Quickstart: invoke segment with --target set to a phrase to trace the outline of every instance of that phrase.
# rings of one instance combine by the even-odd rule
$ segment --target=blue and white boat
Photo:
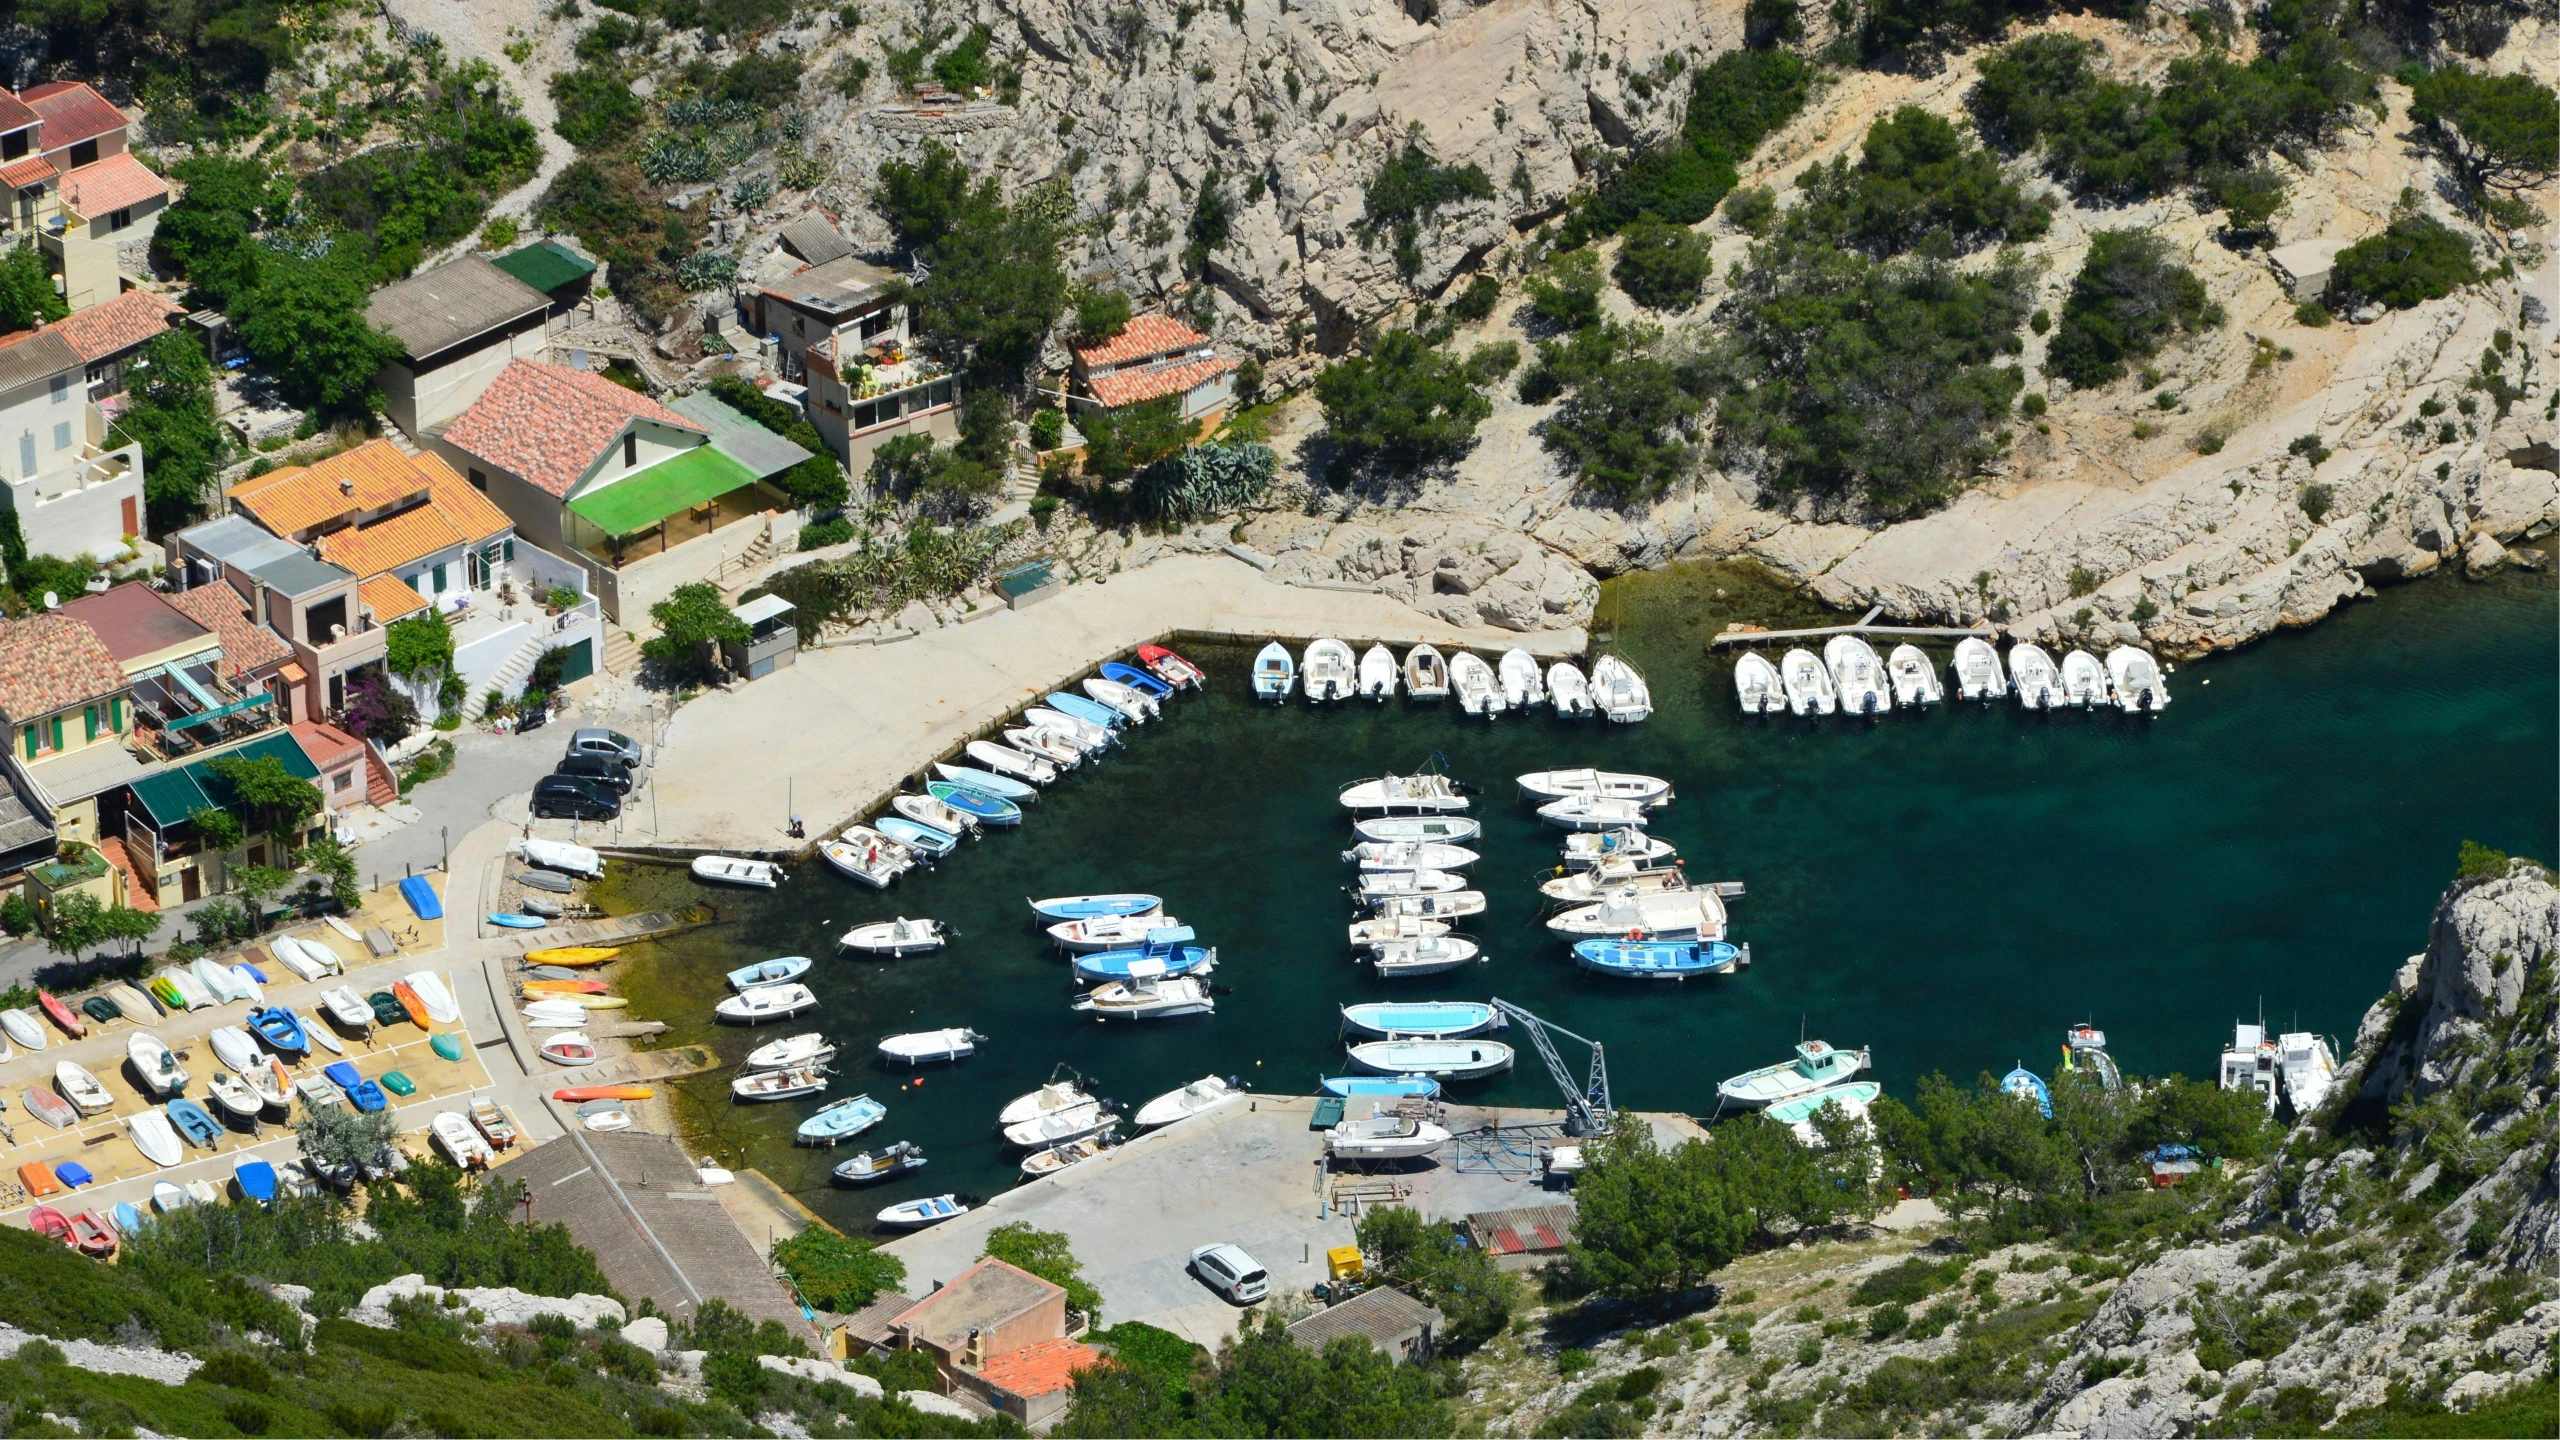
[[[1355,1032],[1384,1037],[1460,1038],[1507,1027],[1505,1014],[1486,1002],[1371,1002],[1342,1006],[1341,1013],[1345,1027]]]
[[[172,1124],[186,1141],[196,1146],[213,1147],[224,1131],[212,1114],[195,1101],[181,1097],[169,1101],[163,1108]]]
[[[250,1011],[247,1017],[249,1024],[270,1047],[289,1055],[308,1055],[310,1048],[310,1041],[299,1018],[290,1009],[282,1007],[266,1007]]]
[[[129,1237],[136,1235],[149,1223],[143,1211],[130,1202],[119,1202],[112,1207],[110,1214],[115,1226],[122,1236]]]
[[[270,1163],[264,1160],[243,1158],[235,1162],[234,1183],[243,1198],[263,1204],[272,1202],[276,1194],[277,1182],[276,1172]]]
[[[1257,654],[1251,673],[1251,682],[1257,699],[1276,702],[1286,700],[1294,688],[1296,677],[1296,663],[1286,647],[1276,642],[1267,645]]]
[[[873,828],[886,837],[936,858],[948,855],[958,844],[958,836],[903,816],[883,815],[873,821]]]
[[[1586,939],[1572,946],[1576,961],[1584,969],[1625,978],[1683,980],[1697,976],[1734,973],[1747,963],[1746,951],[1725,941],[1638,941]]]
[[[936,761],[934,768],[945,781],[965,785],[986,794],[1016,801],[1036,800],[1039,792],[1036,786],[986,770]]]
[[[1145,960],[1162,963],[1161,978],[1208,971],[1215,966],[1216,949],[1191,943],[1197,937],[1190,926],[1172,926],[1151,931],[1143,948],[1094,952],[1076,956],[1072,965],[1077,978],[1085,983],[1132,980],[1133,966]]]
[[[1161,910],[1163,903],[1160,896],[1131,892],[1055,897],[1028,901],[1035,913],[1047,921],[1067,921],[1115,916],[1138,916]]]
[[[1117,730],[1129,724],[1130,720],[1126,714],[1084,696],[1061,691],[1049,693],[1045,698],[1046,704],[1064,714],[1110,730]]]
[[[1327,1094],[1348,1098],[1437,1098],[1441,1088],[1438,1081],[1426,1076],[1362,1076],[1324,1077],[1319,1084]]]
[[[2020,1066],[2008,1073],[2001,1081],[2001,1089],[2006,1093],[2034,1100],[2045,1119],[2052,1119],[2051,1095],[2047,1083],[2038,1076]]]
[[[323,1067],[324,1076],[343,1091],[356,1110],[365,1113],[379,1112],[387,1107],[387,1096],[376,1081],[363,1077],[352,1062],[338,1061]]]
[[[829,1146],[861,1133],[885,1118],[886,1105],[865,1094],[831,1102],[812,1114],[797,1127],[796,1138],[802,1144]]]
[[[954,809],[992,825],[1018,825],[1022,818],[1021,808],[1011,800],[962,784],[946,780],[929,781],[925,788],[930,797]]]
[[[1148,671],[1120,662],[1106,662],[1099,666],[1099,675],[1159,700],[1169,698],[1174,692],[1173,687]]]
[[[812,968],[814,962],[806,956],[790,956],[776,958],[727,972],[726,980],[733,989],[744,990],[758,985],[777,984],[798,979]]]

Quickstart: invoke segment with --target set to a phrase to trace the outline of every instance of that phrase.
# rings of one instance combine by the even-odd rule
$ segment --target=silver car
[[[577,729],[569,739],[567,755],[599,758],[617,763],[627,769],[636,768],[643,760],[641,748],[637,740],[610,729],[597,727]]]
[[[1196,1249],[1191,1255],[1191,1269],[1201,1279],[1237,1304],[1251,1304],[1266,1298],[1269,1292],[1267,1271],[1236,1245],[1220,1243]]]

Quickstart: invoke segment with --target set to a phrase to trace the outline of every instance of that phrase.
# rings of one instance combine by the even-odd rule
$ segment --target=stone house
[[[935,1359],[946,1393],[965,1393],[1035,1429],[1045,1428],[1066,1410],[1073,1371],[1100,1362],[1101,1353],[1073,1338],[1083,1330],[1083,1316],[1070,1317],[1063,1288],[997,1259],[985,1259],[924,1297],[883,1318],[889,1295],[845,1324],[844,1339],[877,1347],[921,1350]]]
[[[13,509],[30,553],[111,561],[131,554],[127,541],[145,534],[143,454],[135,442],[110,449],[107,419],[90,395],[86,360],[66,323],[0,337],[0,501]]]
[[[367,309],[369,323],[397,339],[403,348],[377,375],[386,413],[413,440],[423,444],[426,430],[460,416],[515,360],[545,355],[552,300],[484,255],[475,252],[380,288],[372,296]]]
[[[1071,405],[1078,412],[1117,410],[1159,399],[1177,398],[1182,417],[1200,422],[1204,433],[1219,423],[1234,400],[1236,362],[1221,355],[1205,335],[1171,316],[1151,314],[1134,317],[1115,337],[1098,345],[1070,348],[1073,361]]]
[[[1355,1337],[1365,1340],[1397,1364],[1427,1359],[1446,1322],[1439,1311],[1394,1288],[1370,1289],[1288,1326],[1289,1338],[1306,1348],[1321,1351],[1337,1339]]]
[[[872,453],[887,440],[904,434],[923,434],[942,442],[956,437],[959,387],[948,370],[915,354],[908,310],[889,298],[893,275],[846,253],[778,279],[743,298],[750,327],[776,344],[776,362],[785,381],[806,388],[800,402],[811,424],[857,480],[867,471]]]

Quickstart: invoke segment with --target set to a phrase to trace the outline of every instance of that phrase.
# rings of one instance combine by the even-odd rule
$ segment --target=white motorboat
[[[696,856],[691,863],[691,872],[697,880],[753,888],[776,889],[784,877],[783,867],[772,862],[717,854]]]
[[[1525,650],[1515,647],[1504,652],[1497,666],[1497,672],[1505,705],[1514,710],[1527,709],[1545,703],[1546,694],[1538,664]]]
[[[81,1065],[68,1060],[56,1062],[54,1073],[56,1090],[84,1115],[101,1113],[113,1108],[113,1096],[94,1074]]]
[[[207,1037],[217,1059],[234,1073],[244,1073],[263,1063],[263,1055],[254,1036],[245,1027],[225,1026],[213,1029]]]
[[[1464,889],[1466,882],[1463,877],[1450,872],[1433,870],[1373,871],[1359,875],[1354,892],[1364,900],[1449,893]]]
[[[214,1101],[225,1111],[237,1117],[253,1119],[259,1116],[263,1108],[263,1101],[237,1075],[226,1071],[213,1074],[208,1079],[208,1091]]]
[[[1436,702],[1450,693],[1449,667],[1439,652],[1427,643],[1412,647],[1403,662],[1403,678],[1407,694],[1417,702]]]
[[[2106,669],[2097,658],[2084,649],[2074,648],[2064,657],[2060,669],[2064,702],[2078,708],[2090,709],[2108,707],[2116,702]]]
[[[998,1114],[997,1123],[1000,1128],[1013,1126],[1050,1114],[1098,1105],[1098,1100],[1084,1089],[1076,1079],[1053,1079],[1038,1088],[1007,1103]]]
[[[1561,719],[1587,719],[1594,711],[1591,689],[1581,670],[1570,661],[1559,660],[1548,667],[1546,678],[1547,690],[1554,713]]]
[[[1455,781],[1443,774],[1423,773],[1402,776],[1392,775],[1357,782],[1341,790],[1338,801],[1344,808],[1356,811],[1427,813],[1449,813],[1467,810],[1471,803]]]
[[[2325,1036],[2309,1032],[2288,1032],[2277,1037],[2277,1062],[2285,1095],[2297,1117],[2308,1117],[2317,1111],[2334,1086],[2339,1068],[2335,1052]]]
[[[1767,715],[1789,707],[1784,685],[1777,668],[1756,651],[1744,651],[1735,662],[1734,682],[1740,707],[1745,714]]]
[[[1360,841],[1378,843],[1427,842],[1464,843],[1482,836],[1481,821],[1462,816],[1415,815],[1411,816],[1374,816],[1357,820],[1352,828]]]
[[[821,858],[840,873],[877,889],[883,889],[919,863],[915,851],[865,825],[856,825],[818,847]]]
[[[2277,1047],[2267,1035],[2263,1024],[2238,1023],[2235,1027],[2235,1039],[2220,1057],[2219,1087],[2226,1090],[2254,1090],[2260,1094],[2269,1113],[2275,1112],[2282,1086]]]
[[[1824,647],[1824,662],[1835,683],[1837,703],[1842,713],[1863,716],[1880,715],[1893,707],[1885,670],[1872,648],[1859,636],[1844,634],[1831,637]]]
[[[1460,650],[1449,661],[1451,683],[1463,713],[1472,716],[1495,717],[1505,710],[1506,702],[1494,669],[1473,652]]]
[[[807,1064],[787,1068],[749,1071],[734,1078],[732,1082],[733,1099],[743,1103],[751,1103],[799,1099],[822,1093],[826,1089],[828,1071],[823,1065]]]
[[[1342,1120],[1326,1132],[1327,1151],[1338,1159],[1368,1161],[1418,1158],[1433,1153],[1450,1138],[1450,1132],[1442,1126],[1415,1117],[1375,1114],[1367,1118]]]
[[[1944,688],[1929,657],[1915,645],[1905,643],[1895,646],[1886,662],[1895,705],[1904,708],[1916,708],[1939,703],[1944,697]]]
[[[2116,703],[2126,713],[2155,713],[2169,704],[2169,695],[2159,665],[2151,654],[2130,646],[2117,646],[2106,656],[2106,666]]]
[[[1563,838],[1560,854],[1565,867],[1570,870],[1590,869],[1616,862],[1628,862],[1640,867],[1653,867],[1669,863],[1677,857],[1676,847],[1637,828],[1621,827],[1593,832],[1586,831],[1570,833]]]
[[[591,878],[601,878],[604,869],[603,860],[598,852],[588,847],[538,838],[528,838],[517,842],[514,848],[529,863],[540,867]]]
[[[1373,644],[1361,657],[1357,678],[1357,693],[1362,697],[1382,702],[1393,697],[1397,687],[1399,667],[1393,654],[1384,644]]]
[[[1347,1047],[1350,1061],[1363,1072],[1384,1075],[1425,1075],[1446,1080],[1466,1081],[1485,1078],[1510,1070],[1514,1060],[1513,1048],[1505,1043],[1479,1038],[1457,1039],[1397,1039],[1366,1042]]]
[[[1832,715],[1837,707],[1837,697],[1832,676],[1819,658],[1801,647],[1788,650],[1781,661],[1780,670],[1791,713],[1800,716]]]
[[[1458,870],[1475,864],[1480,858],[1477,852],[1453,844],[1419,841],[1377,842],[1365,840],[1344,853],[1344,860],[1355,862],[1363,872],[1383,872],[1405,870]]]
[[[198,958],[187,968],[201,987],[212,996],[216,1005],[224,1005],[248,999],[249,995],[229,966],[216,963],[209,958]]]
[[[183,1093],[189,1079],[188,1073],[170,1048],[156,1036],[146,1032],[134,1032],[128,1036],[126,1045],[129,1064],[142,1085],[155,1096],[170,1096]]]
[[[1055,782],[1059,773],[1058,768],[1047,760],[992,741],[980,739],[968,742],[963,751],[967,756],[990,771],[1032,784],[1046,786]]]
[[[1385,940],[1371,947],[1371,962],[1374,972],[1381,978],[1411,978],[1445,973],[1482,960],[1480,946],[1473,940],[1460,936],[1445,935],[1436,937]]]
[[[1107,1152],[1114,1145],[1115,1137],[1107,1133],[1097,1133],[1076,1140],[1039,1149],[1028,1155],[1020,1162],[1019,1169],[1026,1180],[1036,1180]]]
[[[1693,889],[1645,894],[1611,893],[1599,902],[1563,912],[1546,920],[1548,930],[1566,938],[1683,939],[1723,939],[1728,916],[1719,896],[1712,889]]]
[[[422,1002],[431,1020],[438,1024],[458,1024],[461,1018],[458,1005],[441,978],[432,971],[410,972],[402,977]]]
[[[772,1041],[751,1051],[745,1058],[744,1065],[747,1070],[775,1070],[822,1064],[834,1057],[838,1048],[821,1033],[811,1032]]]
[[[1256,699],[1275,702],[1286,700],[1294,690],[1296,682],[1296,663],[1286,647],[1275,641],[1267,644],[1257,653],[1251,672],[1251,682]]]
[[[2064,702],[2059,671],[2050,657],[2041,647],[2031,642],[2021,642],[2013,646],[2008,658],[2008,666],[2018,702],[2022,708],[2030,710],[2051,710]]]
[[[1568,905],[1588,904],[1612,894],[1639,894],[1672,893],[1690,888],[1689,876],[1676,864],[1648,870],[1626,860],[1613,860],[1589,869],[1567,872],[1541,882],[1540,894],[1549,900]]]
[[[1872,1064],[1869,1050],[1842,1051],[1817,1038],[1797,1043],[1793,1059],[1752,1070],[1722,1081],[1717,1088],[1721,1107],[1754,1109],[1802,1097],[1852,1082]]]
[[[464,1115],[453,1111],[438,1112],[431,1122],[433,1136],[455,1165],[467,1171],[484,1168],[494,1160],[495,1152]]]
[[[1181,925],[1179,919],[1157,912],[1135,915],[1109,915],[1059,922],[1046,927],[1046,931],[1060,947],[1073,953],[1084,953],[1121,948],[1136,948],[1145,944],[1149,931]]]
[[[1348,928],[1348,942],[1354,948],[1367,947],[1394,941],[1430,938],[1450,934],[1451,927],[1447,921],[1405,915],[1389,917],[1376,917],[1352,921]]]
[[[1406,918],[1450,920],[1483,913],[1486,902],[1482,891],[1465,890],[1450,893],[1415,895],[1397,895],[1363,898],[1372,918],[1384,920]]]
[[[856,925],[840,936],[840,947],[865,953],[898,957],[941,949],[947,941],[947,931],[937,920],[898,917],[893,920]]]
[[[1084,1104],[1041,1113],[1005,1126],[1002,1131],[1004,1141],[1018,1148],[1040,1148],[1069,1142],[1094,1134],[1107,1132],[1119,1126],[1120,1118],[1090,1099]]]
[[[1546,823],[1563,829],[1581,831],[1600,831],[1624,828],[1643,828],[1651,818],[1650,808],[1644,803],[1630,799],[1577,794],[1548,802],[1537,807],[1536,814]]]
[[[715,1014],[722,1020],[750,1024],[786,1018],[815,1008],[818,1002],[812,990],[803,983],[753,986],[719,1001],[715,1006]]]
[[[1085,756],[1085,751],[1064,733],[1039,726],[1023,726],[1005,729],[1002,733],[1007,743],[1022,752],[1045,761],[1061,771],[1079,767]]]
[[[933,1061],[949,1061],[964,1058],[974,1053],[976,1046],[984,1042],[984,1037],[964,1027],[952,1027],[942,1029],[893,1035],[878,1042],[877,1050],[881,1057],[913,1065]]]
[[[43,1051],[49,1043],[42,1024],[32,1013],[22,1008],[12,1008],[0,1012],[0,1033],[5,1033],[10,1040],[30,1051]]]
[[[2008,688],[1998,653],[1992,644],[1980,637],[1968,636],[1958,641],[1951,665],[1959,697],[1967,701],[1988,702],[2003,698]]]
[[[375,1016],[370,1006],[349,986],[342,985],[323,992],[320,997],[323,1006],[334,1021],[361,1034],[369,1030],[375,1022]]]
[[[1241,1088],[1224,1078],[1211,1075],[1149,1100],[1136,1111],[1132,1122],[1140,1129],[1156,1128],[1201,1114],[1242,1093]]]
[[[1157,717],[1161,711],[1161,703],[1157,698],[1124,683],[1094,676],[1081,682],[1081,688],[1096,702],[1127,717],[1134,723],[1143,723]]]
[[[345,1055],[344,1043],[329,1026],[316,1021],[304,1022],[297,1014],[296,1023],[301,1025],[307,1038],[332,1055]]]
[[[1648,807],[1666,804],[1673,798],[1671,782],[1662,778],[1635,773],[1603,771],[1587,767],[1530,772],[1516,777],[1522,793],[1542,802],[1578,795],[1587,795],[1631,800]]]
[[[345,961],[328,945],[315,938],[301,937],[279,937],[278,943],[290,941],[308,963],[318,968],[326,975],[341,975],[346,968]],[[340,917],[327,917],[335,926],[339,921]]]
[[[155,1165],[165,1168],[178,1166],[184,1160],[184,1147],[169,1117],[159,1109],[147,1109],[126,1117],[125,1123],[135,1147]]]
[[[1023,711],[1023,719],[1033,726],[1063,734],[1088,755],[1097,755],[1117,744],[1110,727],[1084,717],[1076,716],[1048,706],[1032,706]]]
[[[938,1223],[968,1212],[972,1207],[951,1193],[940,1196],[899,1203],[885,1208],[875,1215],[876,1223],[884,1228],[897,1229],[915,1229]]]
[[[1319,638],[1307,646],[1301,664],[1301,690],[1310,702],[1328,703],[1351,697],[1356,688],[1358,667],[1351,649],[1341,639]]]
[[[954,808],[929,795],[901,793],[892,799],[892,808],[906,818],[956,836],[967,836],[975,833],[980,823],[979,818]]]
[[[1648,718],[1652,712],[1649,688],[1641,675],[1623,659],[1613,654],[1601,657],[1592,667],[1591,684],[1595,704],[1605,718],[1614,723],[1638,723]]]
[[[1144,957],[1131,963],[1128,980],[1108,982],[1089,991],[1072,1003],[1072,1010],[1099,1018],[1156,1019],[1213,1013],[1214,1003],[1206,980],[1194,975],[1167,978],[1164,960]]]

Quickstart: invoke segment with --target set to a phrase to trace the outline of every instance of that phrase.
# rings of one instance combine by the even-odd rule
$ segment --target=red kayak
[[[560,1101],[571,1102],[601,1099],[642,1100],[653,1098],[655,1091],[653,1086],[633,1084],[561,1087],[553,1092],[553,1098]]]
[[[86,1024],[70,1007],[47,990],[38,989],[36,993],[39,1005],[58,1027],[74,1038],[85,1037]]]
[[[1160,680],[1176,688],[1197,688],[1205,682],[1205,671],[1167,647],[1150,644],[1140,646],[1136,652],[1140,662]]]

